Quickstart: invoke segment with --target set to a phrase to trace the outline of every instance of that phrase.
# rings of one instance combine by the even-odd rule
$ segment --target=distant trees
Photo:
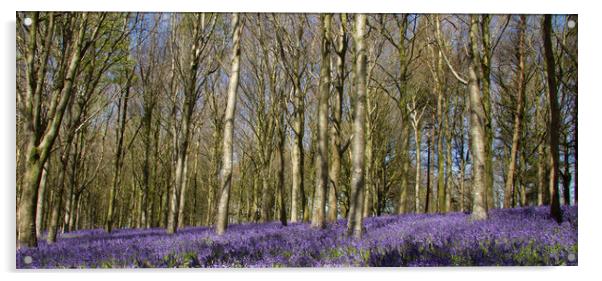
[[[551,205],[551,214],[561,222],[561,204],[577,204],[577,16],[364,14],[218,14],[17,12],[17,219],[18,247],[33,246],[43,237],[52,244],[62,233],[84,228],[162,227],[171,233],[190,225],[208,225],[222,235],[230,223],[278,221],[282,224],[306,222],[319,229],[344,217],[349,235],[361,238],[363,218],[393,213],[470,211],[473,219],[485,219],[490,208],[538,205]],[[31,25],[24,25],[24,18],[31,18]]]

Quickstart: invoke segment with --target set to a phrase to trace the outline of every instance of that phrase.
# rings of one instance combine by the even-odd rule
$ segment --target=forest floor
[[[183,228],[173,235],[166,234],[164,229],[119,229],[107,234],[103,229],[83,230],[61,234],[56,244],[48,245],[42,240],[37,248],[23,248],[16,251],[16,268],[57,268],[204,267],[288,267],[445,266],[549,265],[577,265],[577,207],[563,207],[564,223],[558,224],[549,217],[549,207],[527,207],[511,209],[497,209],[489,211],[489,219],[482,221],[471,221],[468,213],[394,215],[368,218],[364,220],[365,232],[361,241],[345,236],[346,220],[340,220],[321,230],[312,229],[307,223],[295,223],[285,227],[278,223],[230,225],[225,236],[216,236],[212,228],[202,227]]]

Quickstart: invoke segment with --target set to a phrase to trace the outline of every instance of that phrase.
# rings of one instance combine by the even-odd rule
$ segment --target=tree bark
[[[410,191],[409,193],[408,176],[410,160],[408,156],[409,144],[410,137],[409,126],[407,122],[402,122],[402,132],[400,142],[401,142],[400,151],[400,155],[402,163],[401,166],[401,175],[400,190],[398,208],[398,214],[405,214],[408,210],[407,206],[409,201]]]
[[[41,177],[36,207],[36,236],[38,239],[42,236],[44,228],[44,222],[43,218],[46,211],[47,206],[44,205],[46,195],[45,197],[47,186],[47,180],[48,180],[47,176],[49,167],[48,168],[48,163],[48,162],[44,165]]]
[[[284,112],[285,108],[285,103],[281,101],[283,113],[279,120],[278,151],[279,162],[278,179],[279,203],[279,219],[282,225],[285,226],[287,225],[286,207],[285,180],[285,158],[284,160],[285,153],[286,131],[285,119]]]
[[[410,108],[408,108],[410,112],[412,120],[412,125],[414,130],[416,162],[415,167],[415,178],[414,199],[415,207],[414,209],[415,213],[420,213],[420,194],[421,172],[421,127],[420,123],[422,115],[424,111],[419,112],[418,114],[415,99],[412,102],[413,106]]]
[[[484,123],[486,161],[485,164],[486,191],[486,209],[494,208],[494,194],[493,185],[494,181],[493,166],[493,143],[494,133],[492,128],[491,107],[491,83],[490,79],[491,65],[491,37],[489,28],[491,20],[491,16],[486,14],[481,16],[481,37],[483,53],[481,57],[481,75],[479,81],[481,82],[482,94],[482,104],[485,116]]]
[[[468,87],[470,103],[470,122],[471,148],[473,163],[473,189],[472,212],[471,218],[475,220],[480,220],[488,218],[487,209],[487,177],[486,164],[487,160],[485,127],[486,119],[485,111],[482,104],[481,92],[479,88],[479,82],[477,73],[479,53],[477,43],[477,21],[475,15],[471,15],[469,37],[470,35],[470,58]]]
[[[303,145],[304,127],[304,102],[298,87],[295,87],[294,98],[294,113],[295,117],[293,123],[293,130],[295,135],[291,159],[292,157],[292,188],[291,211],[291,222],[296,222],[304,218],[304,207],[306,204],[304,186],[304,150]],[[302,205],[298,205],[300,199]]]
[[[185,213],[185,207],[186,195],[188,179],[188,155],[186,155],[184,160],[183,169],[181,188],[180,192],[178,213],[177,226],[178,229],[183,228],[185,225],[185,217],[184,219]]]
[[[233,153],[232,144],[237,91],[238,86],[240,57],[240,37],[242,29],[242,24],[239,19],[239,15],[235,13],[232,18],[232,51],[230,77],[228,87],[228,91],[226,109],[224,117],[224,130],[222,168],[220,174],[220,196],[218,206],[218,212],[216,222],[216,233],[219,235],[224,235],[228,224],[229,198],[232,176],[232,159]]]
[[[431,177],[432,169],[432,145],[434,145],[434,138],[435,134],[434,126],[432,126],[430,132],[428,132],[427,141],[427,160],[426,191],[425,204],[425,208],[424,213],[430,213],[433,208],[431,200],[432,192]],[[436,210],[436,205],[435,208]]]
[[[316,172],[316,185],[311,226],[315,228],[325,228],[325,222],[326,191],[328,186],[328,141],[329,137],[328,132],[330,81],[330,44],[331,14],[321,14],[322,32],[320,78],[319,85],[318,108],[317,117],[318,121],[317,132],[317,143]]]
[[[336,66],[337,77],[334,81],[335,94],[332,109],[331,143],[332,157],[330,165],[330,184],[328,194],[328,207],[327,222],[333,222],[337,220],[337,206],[338,192],[340,192],[341,160],[343,157],[343,153],[341,145],[342,115],[345,75],[345,59],[347,47],[346,26],[347,22],[347,18],[346,14],[340,14],[340,24],[335,48]]]
[[[364,137],[366,92],[366,53],[364,39],[366,35],[366,14],[357,14],[355,17],[356,22],[355,27],[354,41],[356,46],[356,81],[355,114],[353,122],[353,130],[354,138],[352,144],[352,168],[351,191],[351,198],[347,228],[347,234],[352,236],[357,239],[361,238],[362,234],[362,206],[363,202],[365,163],[364,164],[365,150],[365,141]]]
[[[556,75],[556,70],[552,42],[552,15],[545,15],[542,24],[542,33],[544,49],[547,81],[551,117],[549,124],[549,139],[551,159],[551,170],[550,181],[552,184],[550,215],[559,223],[563,221],[562,212],[560,208],[558,184],[559,164],[559,119],[560,115],[557,96]]]

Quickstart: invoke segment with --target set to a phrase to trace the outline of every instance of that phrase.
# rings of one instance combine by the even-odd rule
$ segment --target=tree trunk
[[[335,91],[334,102],[332,106],[331,147],[332,151],[332,159],[330,165],[330,186],[328,194],[328,207],[327,221],[332,222],[337,221],[337,198],[340,191],[341,161],[343,154],[341,143],[342,135],[341,137],[342,113],[345,76],[345,58],[347,47],[346,30],[347,18],[346,14],[340,14],[340,24],[335,49],[337,78],[334,82]]]
[[[317,129],[317,156],[315,160],[316,178],[316,183],[311,226],[315,228],[325,228],[325,222],[326,191],[328,186],[328,130],[330,82],[330,44],[331,14],[321,14],[322,31],[321,42],[321,59],[317,118],[318,122]]]
[[[353,130],[354,138],[352,144],[352,168],[351,191],[351,198],[347,228],[347,234],[352,236],[357,239],[361,238],[362,234],[362,211],[365,165],[364,161],[365,153],[365,141],[364,137],[366,92],[366,53],[364,39],[366,32],[366,14],[358,14],[355,16],[356,22],[354,38],[356,53],[356,81],[355,114],[353,122]]]
[[[49,167],[48,168],[48,163],[47,161],[45,165],[44,165],[41,177],[36,207],[36,236],[38,239],[42,236],[44,228],[44,222],[43,218],[46,211],[46,206],[44,205],[45,199],[45,195],[47,187],[47,175]]]
[[[271,175],[270,166],[270,161],[266,159],[267,163],[262,168],[260,173],[261,177],[262,184],[261,193],[261,208],[260,222],[270,222],[272,215],[272,208],[270,184],[270,173]]]
[[[525,39],[526,19],[526,15],[521,15],[518,30],[519,30],[517,52],[518,63],[517,76],[517,100],[514,118],[514,126],[510,158],[505,187],[504,208],[511,208],[511,202],[514,191],[516,162],[518,157],[523,119],[525,93],[526,89],[525,72]]]
[[[285,226],[287,225],[286,207],[286,203],[285,180],[285,158],[284,160],[285,152],[286,132],[285,121],[285,117],[283,112],[279,122],[279,126],[278,153],[279,162],[278,179],[279,203],[279,219],[282,225]]]
[[[453,174],[452,167],[453,166],[452,161],[452,136],[451,134],[452,128],[449,127],[450,119],[449,114],[447,114],[445,118],[447,119],[445,128],[446,146],[446,153],[445,176],[445,182],[444,186],[445,192],[445,210],[449,212],[452,210],[451,203],[452,195],[451,178]],[[448,106],[448,110],[450,110],[449,105]]]
[[[304,186],[304,150],[303,146],[304,126],[304,102],[299,89],[296,85],[294,91],[294,113],[293,130],[295,135],[291,158],[292,158],[292,187],[291,210],[291,222],[296,222],[304,218],[304,207],[306,204]],[[300,199],[302,205],[298,205]],[[299,211],[301,215],[299,218]]]
[[[414,122],[415,148],[416,162],[415,167],[415,188],[414,192],[415,202],[415,213],[420,213],[420,194],[421,172],[421,137],[420,124],[419,120]]]
[[[489,28],[491,19],[491,15],[482,15],[481,20],[481,37],[483,54],[481,57],[481,77],[479,77],[482,85],[482,104],[484,115],[485,152],[486,157],[485,166],[486,192],[486,209],[494,208],[494,197],[493,184],[494,180],[493,176],[493,142],[494,134],[491,119],[491,85],[490,77],[491,67],[491,37]],[[475,37],[477,31],[475,26]],[[475,46],[476,44],[476,37],[475,39]]]
[[[374,193],[374,186],[375,182],[374,175],[374,155],[373,130],[374,126],[372,120],[373,101],[372,96],[373,92],[368,89],[366,91],[366,99],[367,115],[366,119],[365,147],[365,183],[363,195],[364,198],[362,214],[364,218],[368,217],[372,215],[372,209]]]
[[[550,215],[559,223],[563,222],[562,213],[560,208],[558,184],[559,164],[559,119],[560,115],[557,96],[556,75],[556,70],[552,42],[552,15],[544,15],[544,19],[542,23],[542,33],[545,57],[546,73],[547,79],[550,109],[551,116],[549,124],[549,138],[551,158],[552,162],[551,169],[551,180],[552,186]]]
[[[470,55],[471,61],[469,67],[469,77],[468,86],[470,102],[470,120],[471,150],[473,157],[473,189],[472,212],[471,218],[475,220],[482,220],[488,217],[486,204],[487,200],[487,177],[486,164],[487,160],[486,147],[486,138],[484,125],[486,121],[486,117],[482,102],[477,73],[478,61],[478,47],[476,42],[477,32],[477,21],[475,15],[471,15],[470,32]]]
[[[184,160],[183,174],[182,175],[180,195],[179,202],[178,207],[179,205],[178,211],[177,228],[179,229],[184,227],[185,225],[184,211],[185,207],[186,195],[188,179],[188,156],[186,156]]]
[[[431,201],[432,201],[431,197],[432,191],[431,178],[432,168],[431,170],[432,164],[432,145],[435,143],[433,142],[434,136],[434,127],[431,127],[431,131],[428,135],[427,142],[427,171],[426,186],[425,209],[424,213],[430,213],[433,208],[432,207]]]
[[[398,207],[398,214],[403,214],[407,212],[407,207],[409,200],[408,200],[410,195],[408,183],[408,178],[409,166],[410,160],[408,156],[409,142],[409,126],[407,122],[402,122],[402,128],[400,152],[401,162],[402,160],[401,168],[400,191]]]
[[[232,53],[230,77],[228,88],[227,103],[224,117],[223,152],[222,168],[220,174],[220,196],[218,206],[218,212],[216,222],[216,234],[223,235],[226,230],[228,222],[229,200],[229,196],[232,177],[232,155],[233,157],[232,143],[234,124],[234,117],[236,105],[236,97],[238,85],[240,54],[240,38],[242,26],[239,20],[239,15],[235,13],[232,19]]]
[[[47,238],[47,244],[52,244],[56,242],[57,234],[59,225],[60,215],[60,211],[62,203],[63,191],[63,186],[61,185],[57,193],[56,192],[54,203],[52,207],[52,211],[48,233]]]
[[[447,126],[444,115],[446,110],[446,104],[447,100],[444,96],[443,89],[444,85],[442,65],[441,50],[436,57],[435,82],[435,92],[437,96],[436,129],[437,129],[436,136],[437,156],[437,199],[436,208],[438,212],[443,213],[447,211],[445,204],[446,202],[444,163],[445,161],[445,153],[443,145],[444,137],[444,131]],[[433,137],[435,136],[435,132],[433,127]]]

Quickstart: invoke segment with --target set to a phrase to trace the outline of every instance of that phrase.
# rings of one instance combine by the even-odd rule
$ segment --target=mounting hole
[[[26,17],[23,22],[25,26],[30,26],[33,22],[31,18],[27,17]]]
[[[575,27],[576,26],[576,22],[573,20],[569,20],[567,23],[568,28],[572,28],[571,29]]]
[[[32,262],[33,261],[31,256],[26,256],[23,258],[23,262],[26,264],[31,264]]]
[[[568,259],[571,263],[572,262],[576,260],[576,258],[575,254],[572,254],[572,253],[568,255]]]

